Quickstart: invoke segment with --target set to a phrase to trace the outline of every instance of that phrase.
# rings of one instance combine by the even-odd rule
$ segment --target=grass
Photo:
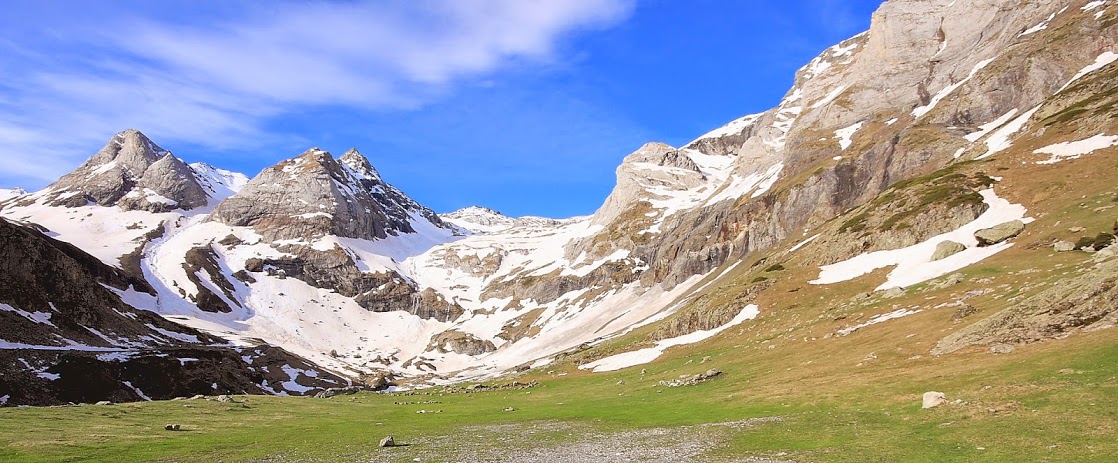
[[[808,372],[800,366],[777,373],[773,355],[756,357],[730,345],[682,356],[648,367],[646,376],[637,370],[591,375],[572,371],[565,379],[535,371],[543,384],[527,390],[443,393],[436,389],[412,395],[366,393],[332,399],[249,397],[246,406],[204,401],[174,401],[101,406],[0,409],[0,459],[7,461],[214,461],[279,460],[322,461],[378,459],[408,462],[437,443],[392,449],[376,448],[377,440],[390,433],[403,443],[469,441],[468,427],[565,421],[588,424],[600,432],[778,416],[784,420],[737,432],[728,446],[716,449],[712,456],[787,454],[808,461],[1103,461],[1118,451],[1113,429],[1118,420],[1118,346],[1112,333],[1097,333],[1078,340],[1074,350],[1066,339],[1005,360],[989,355],[907,362],[881,356],[878,367],[851,372],[826,391],[812,386],[810,381],[784,382]],[[658,380],[706,369],[693,358],[700,354],[712,356],[710,364],[727,371],[724,378],[694,387],[660,388]],[[966,403],[921,411],[919,394],[932,387]],[[544,432],[533,438],[534,445],[560,445],[578,435]],[[182,423],[183,432],[162,431],[165,423]],[[441,409],[441,414],[416,414],[418,409]]]

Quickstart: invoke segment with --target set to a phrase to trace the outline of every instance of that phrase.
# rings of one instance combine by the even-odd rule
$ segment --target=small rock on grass
[[[945,394],[941,392],[931,391],[924,393],[922,400],[922,409],[928,409],[933,408],[947,403],[947,399]]]
[[[1068,241],[1060,241],[1054,244],[1054,248],[1055,252],[1059,252],[1061,253],[1074,251],[1076,246],[1075,243]]]
[[[165,430],[170,431],[179,431],[182,427],[178,424],[166,424],[164,427]]]
[[[393,436],[390,435],[380,440],[379,446],[382,447],[392,447],[396,446],[396,444]]]

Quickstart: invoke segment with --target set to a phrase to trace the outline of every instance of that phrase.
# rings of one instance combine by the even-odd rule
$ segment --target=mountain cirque
[[[1068,168],[1073,159],[1114,150],[1112,143],[1074,143],[1117,131],[1113,112],[1118,36],[1105,2],[936,1],[892,0],[875,12],[870,30],[830,48],[797,72],[793,87],[773,110],[737,119],[679,148],[650,142],[625,158],[617,170],[617,186],[594,215],[567,219],[511,218],[478,206],[439,216],[385,181],[356,149],[337,157],[315,148],[268,168],[252,179],[202,164],[187,164],[134,129],[121,132],[85,163],[39,193],[12,192],[0,205],[0,217],[30,226],[89,255],[81,275],[58,275],[40,285],[57,285],[69,278],[113,278],[117,283],[87,284],[105,306],[174,324],[225,356],[236,349],[267,348],[295,359],[287,367],[321,373],[288,376],[301,386],[271,391],[253,376],[254,392],[309,393],[332,382],[394,375],[404,384],[435,384],[489,378],[570,357],[646,325],[657,324],[642,346],[656,351],[705,338],[771,310],[761,303],[774,280],[763,276],[725,299],[710,297],[747,266],[778,274],[790,259],[819,270],[811,285],[842,285],[882,267],[898,266],[877,289],[895,291],[940,278],[1008,250],[1045,223],[1044,191],[1030,194],[1015,172]],[[995,342],[1039,342],[1081,325],[1097,329],[1112,319],[1113,305],[1088,303],[1082,294],[1044,293],[1001,315],[945,339],[937,354]],[[37,320],[49,300],[3,312],[26,328],[4,333],[4,342],[61,347],[46,330]],[[981,247],[973,232],[1017,221],[1026,228],[1019,237]],[[1060,309],[1059,330],[1042,327],[1052,320],[1034,315],[1047,301],[1091,307],[1092,314]],[[78,320],[58,337],[75,342],[100,342],[85,333],[103,329]],[[1074,281],[1090,301],[1110,296],[1109,287],[1085,275]],[[238,365],[222,383],[245,385],[248,365]],[[51,372],[48,358],[21,370],[25,376]],[[931,257],[948,240],[952,251]]]

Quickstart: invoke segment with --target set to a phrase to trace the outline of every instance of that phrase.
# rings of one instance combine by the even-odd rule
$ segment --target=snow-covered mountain
[[[0,188],[0,202],[8,200],[19,196],[26,195],[27,191],[21,188]]]
[[[1051,141],[1068,142],[1114,133],[1105,105],[1118,48],[1118,32],[1096,14],[1106,3],[890,0],[874,16],[871,29],[826,50],[797,72],[793,87],[775,108],[732,121],[679,148],[650,142],[626,157],[617,170],[617,185],[594,215],[569,219],[513,218],[477,206],[439,216],[384,180],[365,156],[352,149],[339,158],[315,148],[266,169],[251,180],[207,165],[187,165],[134,130],[122,132],[81,167],[44,190],[4,204],[0,216],[33,224],[150,284],[154,293],[125,292],[126,302],[210,334],[243,343],[262,339],[352,378],[384,371],[431,383],[485,377],[546,362],[564,352],[664,320],[666,338],[713,330],[766,311],[752,304],[761,285],[697,314],[690,312],[706,292],[743,263],[788,241],[811,247],[822,267],[879,252],[921,246],[911,274],[932,279],[950,265],[925,260],[926,241],[1007,211],[1027,222],[1026,209],[1002,200],[996,179],[976,172],[948,176],[955,184],[937,185],[933,200],[900,198],[896,185],[948,167],[961,168]],[[956,262],[968,266],[1009,247],[969,248]],[[881,219],[862,209],[876,199],[897,212]],[[841,228],[827,225],[850,211],[862,211]],[[902,214],[913,203],[927,210]],[[868,222],[879,226],[874,233],[862,232]]]

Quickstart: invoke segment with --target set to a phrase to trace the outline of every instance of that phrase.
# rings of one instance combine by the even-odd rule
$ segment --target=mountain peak
[[[119,206],[125,209],[161,212],[178,208],[186,210],[208,205],[209,197],[194,175],[192,169],[170,152],[162,148],[137,129],[128,129],[115,134],[101,149],[75,170],[64,176],[47,188],[47,200],[50,205],[76,207],[93,203],[103,206]]]
[[[434,212],[420,205],[394,187],[384,182],[366,159],[353,148],[336,161],[330,153],[312,147],[295,158],[280,162],[249,181],[241,191],[222,202],[211,214],[209,219],[237,226],[252,226],[272,240],[285,239],[301,239],[328,235],[371,240],[416,231],[412,221],[425,219],[437,227],[446,227]]]
[[[172,153],[160,147],[138,129],[128,129],[115,134],[104,146],[82,166],[95,168],[114,163],[124,169],[133,176],[142,176],[149,166],[161,158]]]
[[[355,148],[349,148],[338,161],[347,166],[355,173],[366,178],[370,179],[381,180],[380,174],[372,165],[368,159],[364,156]]]

